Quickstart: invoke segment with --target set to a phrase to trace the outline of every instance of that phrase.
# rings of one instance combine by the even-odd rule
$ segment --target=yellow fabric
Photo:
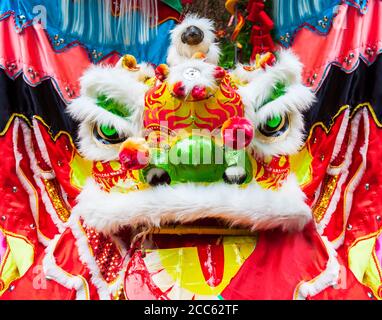
[[[312,170],[311,166],[313,158],[309,151],[307,146],[305,145],[301,150],[301,151],[296,154],[290,156],[289,158],[291,169],[291,171],[295,174],[299,184],[304,185],[308,183],[312,180]]]
[[[70,164],[71,170],[70,178],[71,184],[79,189],[82,189],[85,183],[87,178],[91,176],[92,168],[92,162],[82,157],[76,152]]]
[[[380,275],[381,266],[379,265],[377,260],[375,256],[375,245],[378,235],[362,240],[358,241],[349,251],[348,260],[349,258],[349,267],[359,281],[373,290],[374,296],[381,300],[382,298],[378,293],[378,289],[382,284],[382,279]]]
[[[244,262],[255,248],[256,242],[256,237],[224,237],[223,241],[224,253],[224,272],[222,282],[215,287],[209,285],[203,274],[196,247],[189,247],[173,249],[166,249],[147,251],[147,255],[144,260],[148,270],[152,275],[152,279],[161,290],[165,291],[172,287],[171,292],[167,293],[173,298],[178,299],[186,299],[191,298],[195,295],[199,299],[216,297],[229,283]]]
[[[5,232],[8,249],[8,254],[4,263],[4,266],[0,275],[0,279],[4,282],[4,287],[2,291],[0,291],[0,295],[6,290],[11,282],[23,276],[31,266],[33,264],[34,256],[34,250],[32,245],[25,240],[19,237],[13,236]]]

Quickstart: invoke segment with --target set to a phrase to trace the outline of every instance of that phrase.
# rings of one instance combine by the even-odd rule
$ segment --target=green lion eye
[[[94,136],[96,139],[104,144],[117,144],[122,142],[127,138],[123,135],[119,134],[116,128],[112,126],[104,125],[96,125],[93,132]]]
[[[117,134],[117,130],[113,127],[110,127],[106,125],[101,125],[100,128],[101,131],[105,136],[110,137],[111,137]]]
[[[265,137],[278,137],[283,135],[289,128],[289,119],[288,115],[277,115],[270,118],[263,124],[259,126],[258,130],[264,138]]]
[[[271,128],[277,128],[280,124],[282,120],[282,117],[280,116],[275,116],[267,120],[266,125],[267,126]]]

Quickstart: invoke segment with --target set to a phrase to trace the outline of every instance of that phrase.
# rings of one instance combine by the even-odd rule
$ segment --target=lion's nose
[[[187,44],[190,45],[197,45],[202,42],[204,38],[204,34],[202,30],[199,28],[195,26],[190,26],[186,28],[186,29],[182,34],[182,42]]]

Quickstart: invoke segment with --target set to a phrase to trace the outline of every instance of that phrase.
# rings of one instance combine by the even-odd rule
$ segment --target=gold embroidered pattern
[[[58,183],[56,179],[43,179],[48,194],[52,202],[53,206],[59,217],[63,222],[66,222],[70,216],[70,210],[66,204],[59,189],[59,187]]]
[[[325,178],[324,182],[324,186],[319,198],[316,204],[313,209],[313,211],[314,217],[317,223],[319,223],[325,214],[328,207],[333,194],[337,184],[338,179],[338,175],[334,176],[330,176],[328,174]]]

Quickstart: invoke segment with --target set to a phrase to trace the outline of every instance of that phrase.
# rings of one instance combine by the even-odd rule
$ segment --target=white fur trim
[[[15,168],[16,174],[21,184],[28,195],[30,208],[36,225],[37,233],[38,240],[46,247],[49,243],[50,239],[49,239],[42,234],[39,228],[39,215],[37,201],[37,196],[36,192],[31,183],[24,174],[20,166],[20,163],[23,158],[22,154],[18,150],[18,139],[19,133],[20,121],[17,117],[14,121],[13,131],[12,133],[14,157],[15,157]]]
[[[47,150],[46,145],[42,136],[42,133],[41,133],[38,121],[37,121],[34,117],[32,121],[33,125],[33,132],[35,137],[42,157],[46,163],[51,169],[52,167],[52,165],[50,159],[49,154]]]
[[[337,253],[331,244],[326,237],[321,237],[322,240],[327,250],[329,257],[326,265],[326,269],[317,277],[311,281],[305,282],[299,287],[297,295],[297,299],[301,300],[305,299],[309,296],[314,296],[318,294],[322,291],[330,286],[333,286],[337,284],[339,276],[340,266],[337,259]]]
[[[331,163],[334,161],[341,149],[349,123],[350,116],[350,112],[349,108],[347,108],[344,113],[343,119],[338,133],[336,139],[330,162]],[[338,175],[341,171],[341,166],[337,167],[332,167],[330,164],[327,170],[327,173],[331,175]]]
[[[38,166],[34,151],[32,145],[33,147],[31,136],[31,131],[27,125],[22,121],[21,126],[24,138],[26,149],[28,155],[30,160],[30,167],[33,173],[33,178],[35,182],[39,188],[41,193],[41,197],[44,204],[46,210],[54,223],[60,232],[63,232],[65,228],[63,222],[58,218],[56,210],[55,210],[51,201],[48,195],[44,184],[41,179],[55,179],[55,176],[53,172],[48,172],[48,174],[43,174]]]
[[[254,124],[255,134],[251,146],[259,156],[264,156],[285,155],[297,153],[303,143],[304,137],[304,120],[301,112],[306,110],[311,106],[315,99],[314,95],[308,88],[301,84],[301,75],[302,65],[294,54],[289,51],[281,51],[278,59],[274,66],[268,66],[264,69],[258,69],[251,72],[246,71],[240,66],[233,72],[242,80],[249,81],[248,85],[243,86],[239,86],[238,92],[242,98],[243,103],[245,106],[245,116]],[[270,118],[278,115],[284,115],[289,117],[290,125],[289,131],[283,136],[273,141],[270,139],[261,139],[261,135],[256,129]],[[264,104],[270,96],[276,84],[280,82],[286,85],[286,92],[280,97],[266,104]]]
[[[81,95],[95,98],[102,93],[115,100],[132,108],[132,107],[141,108],[143,104],[136,101],[140,101],[148,87],[135,79],[134,73],[122,68],[106,66],[91,66],[80,79],[81,85]]]
[[[131,76],[129,71],[121,68],[113,68],[109,67],[93,66],[86,71],[81,79],[81,97],[73,101],[68,107],[68,111],[76,120],[90,122],[94,121],[98,123],[114,125],[118,130],[125,130],[130,123],[129,129],[136,133],[137,129],[133,126],[138,126],[141,122],[144,105],[144,95],[148,87]],[[96,105],[96,100],[99,94],[103,94],[111,98],[126,106],[132,114],[129,118],[124,118],[117,116]]]
[[[362,162],[357,171],[355,175],[348,184],[346,189],[344,193],[344,199],[346,199],[344,205],[344,223],[343,228],[345,229],[347,225],[351,210],[353,201],[353,196],[354,192],[358,186],[366,170],[367,164],[367,154],[369,142],[370,126],[369,122],[368,109],[364,108],[362,111],[363,122],[364,126],[364,142],[363,146],[358,150],[362,158]],[[345,230],[343,230],[339,238],[333,242],[334,248],[338,249],[343,243],[345,238]]]
[[[318,224],[317,227],[319,234],[324,234],[324,231],[337,207],[339,201],[341,197],[342,187],[346,180],[348,176],[349,172],[349,168],[351,164],[352,160],[352,156],[355,146],[357,139],[361,117],[361,113],[358,113],[354,118],[351,124],[350,139],[349,137],[348,147],[346,151],[344,161],[341,167],[340,177],[337,183],[337,185],[331,200],[323,218]]]
[[[184,20],[171,31],[171,43],[168,52],[167,63],[171,66],[184,62],[198,52],[206,53],[206,61],[216,65],[218,62],[220,54],[220,50],[217,43],[214,42],[215,38],[215,32],[213,22],[210,20],[205,18],[201,18],[196,15],[187,15]],[[182,42],[181,37],[182,33],[190,26],[195,26],[201,29],[204,34],[204,39],[200,44],[191,46]]]
[[[97,142],[93,138],[93,129],[94,125],[104,125],[113,126],[120,134],[124,134],[127,138],[133,136],[141,136],[143,128],[144,95],[148,87],[136,79],[139,76],[120,67],[108,67],[94,66],[87,70],[81,79],[81,96],[73,101],[67,108],[67,112],[75,119],[80,122],[79,135],[79,149],[81,154],[88,159],[95,161],[101,160],[106,161],[114,160],[118,158],[119,145],[103,145]],[[97,105],[97,98],[99,94],[104,94],[129,108],[131,116],[124,118],[110,112]],[[145,72],[153,71],[147,64]]]
[[[255,131],[254,139],[252,140],[251,145],[255,150],[257,154],[264,156],[287,155],[296,153],[302,145],[305,137],[304,132],[304,119],[301,111],[304,110],[311,105],[314,100],[314,96],[310,90],[301,84],[294,84],[289,87],[284,95],[273,101],[265,105],[256,111],[251,108],[246,108],[246,117],[250,119],[254,125]],[[262,135],[257,129],[269,119],[275,116],[279,116],[282,115],[289,117],[290,126],[288,132],[285,133],[285,136],[279,138],[274,141],[269,141],[261,139]]]
[[[202,218],[213,217],[220,218],[230,226],[241,225],[254,229],[268,229],[280,227],[286,230],[300,230],[312,218],[310,208],[304,201],[306,196],[300,189],[295,177],[291,175],[280,189],[276,191],[264,189],[257,184],[252,184],[245,187],[223,184],[200,185],[194,184],[181,184],[173,186],[159,186],[147,190],[135,191],[126,194],[118,193],[107,193],[103,191],[90,178],[77,199],[78,204],[74,208],[72,214],[83,217],[87,225],[91,226],[104,233],[114,233],[125,225],[133,226],[139,223],[158,226],[162,223],[180,222],[182,223],[189,222]]]
[[[93,135],[93,128],[94,124],[87,122],[83,122],[79,124],[79,129],[78,133],[79,137],[78,146],[79,151],[86,159],[94,161],[109,161],[118,159],[120,144],[103,145],[101,142],[96,141]],[[126,139],[128,136],[126,134]]]
[[[87,300],[89,297],[89,291],[88,286],[85,279],[81,277],[72,275],[63,271],[62,269],[57,266],[56,261],[54,255],[54,251],[57,243],[61,236],[61,234],[57,234],[52,240],[47,247],[45,251],[45,256],[42,262],[43,268],[47,279],[51,279],[69,289],[76,289],[76,300]]]
[[[274,66],[268,66],[264,69],[256,69],[253,71],[247,71],[243,69],[243,66],[239,64],[233,72],[234,75],[244,82],[250,82],[243,88],[249,88],[246,90],[241,90],[243,101],[247,101],[247,103],[244,102],[247,107],[251,106],[252,108],[257,109],[262,106],[264,101],[268,99],[276,83],[281,82],[288,86],[296,84],[301,84],[301,79],[302,65],[298,58],[289,50],[284,50],[279,53],[277,61]]]

